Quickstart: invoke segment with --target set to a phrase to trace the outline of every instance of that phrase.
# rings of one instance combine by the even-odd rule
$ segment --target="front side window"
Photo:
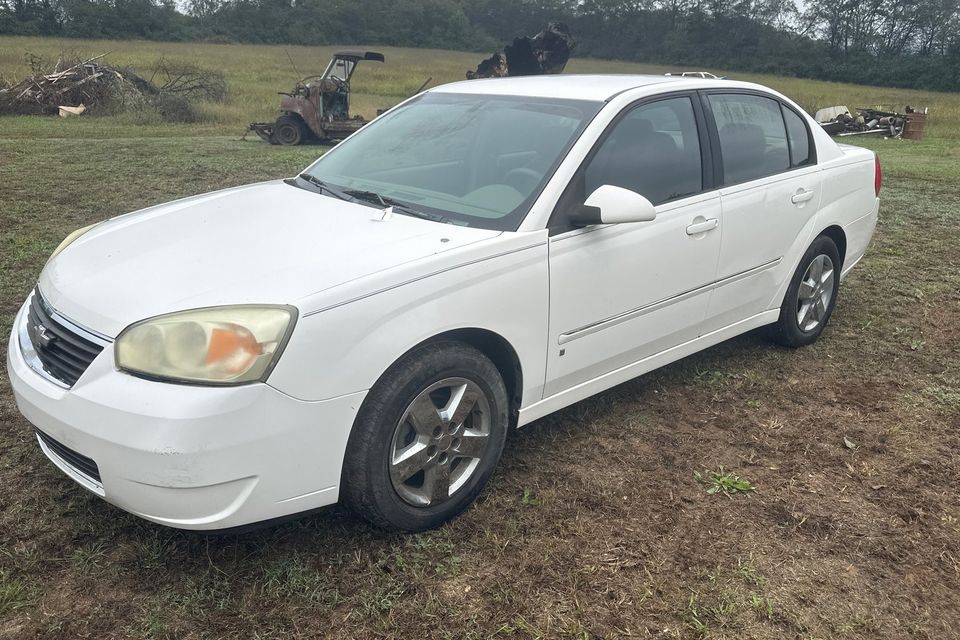
[[[564,155],[603,104],[599,102],[511,96],[428,93],[379,117],[308,168],[304,173],[344,194],[361,194],[368,200],[400,203],[399,213],[422,213],[452,223],[498,230],[515,230]]]
[[[597,188],[603,185],[613,185],[637,192],[656,204],[693,194],[702,190],[702,165],[698,129],[690,97],[677,97],[642,105],[631,110],[615,125],[585,168],[583,200]]]
[[[736,184],[786,171],[791,167],[789,147],[780,103],[773,99],[747,94],[710,94],[708,98],[719,135],[724,180],[725,184]]]

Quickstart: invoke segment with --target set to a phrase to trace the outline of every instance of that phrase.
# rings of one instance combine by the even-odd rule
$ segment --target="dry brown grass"
[[[288,91],[297,79],[287,53],[303,75],[321,73],[335,47],[320,47],[79,40],[0,36],[0,76],[14,80],[29,71],[23,58],[26,51],[55,59],[63,51],[98,55],[109,51],[108,62],[131,66],[147,77],[161,59],[173,64],[198,64],[224,73],[231,89],[227,102],[207,104],[203,112],[206,124],[185,129],[161,128],[165,135],[175,132],[239,134],[250,121],[271,120],[277,116],[278,91]],[[389,107],[410,95],[429,77],[433,85],[462,80],[467,69],[474,68],[483,55],[475,53],[371,46],[386,54],[386,64],[361,63],[354,81],[354,108],[371,118],[379,108]],[[768,85],[793,98],[811,112],[820,107],[846,103],[850,108],[887,104],[902,109],[906,104],[929,107],[933,114],[928,125],[931,135],[952,139],[960,138],[960,128],[953,124],[960,120],[960,95],[845,84],[758,74],[745,74],[713,69],[716,73]],[[154,124],[142,114],[133,114],[104,123],[67,122],[57,125],[4,127],[0,120],[0,139],[9,135],[59,137],[77,132],[100,133],[106,128],[138,122]],[[661,73],[678,70],[673,66],[575,58],[567,66],[568,73]],[[158,135],[156,128],[145,135]]]

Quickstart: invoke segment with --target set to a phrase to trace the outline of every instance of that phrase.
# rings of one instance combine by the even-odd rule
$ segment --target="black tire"
[[[300,117],[293,115],[283,115],[277,118],[272,136],[279,144],[293,146],[301,144],[306,134],[304,123]]]
[[[392,366],[371,389],[358,414],[349,439],[343,466],[340,497],[352,511],[376,526],[389,530],[415,532],[432,529],[460,514],[475,500],[491,477],[502,453],[508,429],[508,395],[498,369],[483,353],[465,343],[447,341],[428,344],[411,351]],[[412,504],[410,495],[418,491],[393,479],[396,450],[402,430],[409,431],[421,447],[419,431],[412,428],[413,422],[406,419],[408,408],[432,386],[445,384],[448,380],[464,380],[478,396],[476,407],[483,407],[489,411],[472,410],[467,419],[471,425],[482,423],[487,432],[481,454],[467,462],[458,456],[459,437],[444,435],[446,446],[436,455],[443,456],[449,453],[447,477],[452,479],[462,463],[469,465],[460,470],[463,484],[433,504]],[[427,396],[437,410],[444,400]],[[435,445],[444,446],[441,440],[427,440]],[[423,492],[429,493],[424,475]]]
[[[770,338],[783,346],[796,348],[809,345],[816,341],[823,331],[831,316],[836,303],[840,280],[840,272],[842,264],[836,244],[831,238],[823,235],[817,237],[804,254],[791,280],[782,303],[778,321],[770,327]],[[804,310],[804,303],[801,299],[801,285],[815,261],[822,262],[825,255],[832,270],[832,281],[821,289],[823,293],[829,293],[829,299],[827,303],[818,306],[816,324],[812,326],[813,317],[801,326],[800,316]],[[809,291],[809,287],[805,287],[805,291]]]

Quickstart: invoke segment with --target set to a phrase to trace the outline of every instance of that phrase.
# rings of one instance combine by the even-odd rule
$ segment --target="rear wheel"
[[[375,525],[389,529],[413,532],[433,528],[458,515],[474,501],[489,480],[501,455],[508,427],[508,401],[505,386],[495,365],[484,354],[466,344],[443,342],[422,346],[395,363],[367,395],[351,434],[344,462],[341,487],[342,499],[351,509]]]
[[[286,145],[300,145],[305,136],[305,128],[303,122],[298,116],[288,115],[283,115],[278,118],[275,124],[273,134],[274,138],[281,144]]]
[[[779,320],[771,328],[772,339],[785,346],[799,347],[811,344],[820,336],[831,316],[835,305],[840,281],[841,258],[833,240],[826,236],[819,236],[812,244],[804,255],[790,283],[781,307]]]

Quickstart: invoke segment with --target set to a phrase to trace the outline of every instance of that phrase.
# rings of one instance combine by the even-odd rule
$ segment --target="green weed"
[[[717,471],[711,471],[707,470],[702,473],[698,471],[694,471],[694,476],[697,481],[707,486],[706,491],[710,495],[721,493],[731,496],[740,493],[747,493],[755,490],[755,487],[748,481],[741,478],[733,472],[726,472],[721,468]]]
[[[28,607],[32,605],[36,598],[36,592],[22,580],[11,577],[6,572],[0,572],[0,620],[15,612]]]

